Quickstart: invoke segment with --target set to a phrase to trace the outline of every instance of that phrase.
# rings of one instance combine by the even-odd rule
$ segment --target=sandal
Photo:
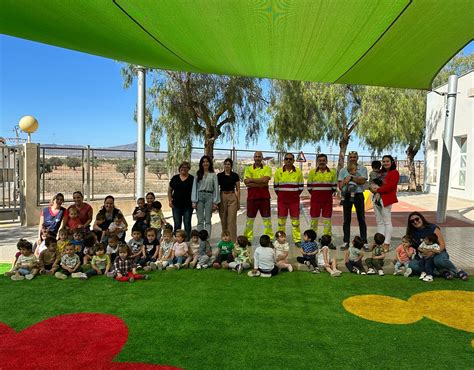
[[[461,269],[458,273],[458,277],[462,280],[465,281],[469,279],[469,277],[467,273],[462,270]]]
[[[443,272],[443,277],[447,280],[452,280],[454,277],[452,273],[448,271],[444,271],[446,272]]]

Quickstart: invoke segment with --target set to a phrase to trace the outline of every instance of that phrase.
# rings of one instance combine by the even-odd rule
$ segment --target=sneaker
[[[304,264],[309,267],[311,266],[311,264],[309,260],[305,260],[307,261],[304,261]]]
[[[142,269],[146,272],[152,271],[150,270],[152,269],[151,266],[146,266]]]
[[[174,270],[175,269],[175,265],[171,265],[173,264],[169,265],[166,267],[166,270]]]
[[[455,277],[453,275],[450,271],[447,271],[443,272],[443,277],[447,280],[451,280]]]
[[[406,268],[404,275],[404,277],[408,277],[412,274],[412,270],[409,266],[408,268]]]
[[[426,276],[427,275],[426,272],[422,272],[420,275],[419,280],[423,280]]]
[[[380,276],[384,276],[385,275],[383,270],[378,270],[378,275]]]
[[[337,248],[334,243],[331,242],[328,247],[328,248],[332,250],[336,250]]]
[[[320,272],[319,268],[315,267],[317,268],[313,268],[315,269],[311,272],[314,274],[319,274]]]
[[[196,267],[197,270],[200,270],[202,268],[201,264],[197,264]]]
[[[369,268],[367,272],[368,275],[372,275],[376,274],[376,273],[375,269],[371,268]]]
[[[71,273],[71,277],[74,278],[81,278],[82,274],[82,272],[73,272],[75,273]]]
[[[136,267],[137,270],[140,269],[144,268],[139,264],[137,264]]]
[[[175,265],[175,269],[179,270],[180,268],[181,270],[182,265],[178,263],[176,264]]]
[[[256,270],[258,271],[254,271],[252,270],[250,271],[246,274],[250,277],[257,277],[261,276],[261,275],[260,271]]]
[[[310,264],[309,263],[308,268],[309,272],[311,272],[315,271],[316,268],[312,265]]]
[[[206,264],[202,265],[203,270],[204,269],[208,269],[206,268],[210,267]]]
[[[194,269],[196,265],[196,263],[195,262],[191,262],[189,265],[190,270],[191,269]]]
[[[143,279],[145,280],[149,280],[150,278],[150,276],[148,275],[144,275]]]
[[[359,269],[357,267],[353,267],[352,270],[353,273],[360,274],[361,273]]]
[[[469,277],[467,273],[465,271],[461,270],[458,272],[458,276],[461,280],[466,281],[470,278]]]
[[[364,251],[369,252],[370,250],[370,248],[368,244],[366,242],[363,247]]]
[[[67,279],[67,275],[64,274],[60,272],[56,272],[55,275],[56,278],[63,280]]]
[[[155,262],[151,262],[149,266],[151,269],[153,271],[157,270],[157,264]]]
[[[31,280],[36,276],[32,274],[27,274],[25,277],[25,279],[30,280]]]
[[[87,280],[88,278],[88,276],[84,273],[83,272],[79,278],[79,279],[83,280]]]
[[[163,270],[164,267],[162,263],[161,262],[157,262],[156,265],[158,271],[159,269],[159,271]]]
[[[332,277],[337,277],[341,276],[341,271],[337,270],[335,270],[331,272],[330,275]]]
[[[398,269],[399,270],[395,270],[393,274],[394,275],[401,275],[402,274],[402,270]]]
[[[24,280],[25,277],[22,275],[17,275],[15,274],[11,276],[11,280],[15,281],[19,281]]]
[[[106,273],[106,276],[112,278],[114,277],[114,273],[109,271],[109,272]]]
[[[347,242],[343,244],[340,248],[340,250],[345,250],[349,248],[349,243]]]
[[[240,274],[242,273],[243,269],[243,266],[244,265],[240,264],[238,265],[236,271],[237,269],[237,274],[241,275]]]
[[[364,271],[360,272],[361,275],[366,275],[368,274]]]
[[[287,268],[288,272],[293,272],[293,267],[290,263]]]
[[[128,282],[132,283],[136,280],[132,277],[130,277],[128,280]]]
[[[422,280],[426,282],[432,282],[433,280],[433,279],[432,275],[426,275]]]
[[[4,273],[5,278],[6,277],[10,277],[16,274],[15,273],[14,271],[8,271]]]
[[[260,277],[265,278],[270,278],[272,276],[271,273],[262,273],[261,272]]]

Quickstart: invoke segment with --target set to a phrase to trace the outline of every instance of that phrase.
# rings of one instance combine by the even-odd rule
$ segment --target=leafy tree
[[[344,166],[345,154],[352,134],[359,123],[360,111],[362,103],[362,98],[365,88],[360,86],[325,84],[294,81],[274,81],[271,94],[271,102],[269,112],[272,117],[267,133],[272,143],[277,146],[278,150],[284,151],[292,147],[300,147],[304,144],[322,141],[339,144],[338,170]]]
[[[449,75],[455,74],[459,76],[467,72],[467,71],[474,70],[474,53],[466,55],[461,51],[448,62],[438,74],[434,79],[432,83],[432,87],[436,88],[448,82]]]
[[[152,173],[156,175],[158,179],[161,179],[162,175],[167,173],[167,168],[166,164],[162,161],[150,161],[149,165],[148,166],[148,172]]]
[[[71,168],[75,171],[77,167],[78,167],[82,166],[82,162],[79,158],[73,157],[66,157],[64,163],[67,167]]]
[[[64,162],[61,158],[57,157],[52,157],[50,158],[49,158],[48,162],[56,171],[56,169],[64,164]]]
[[[43,159],[41,159],[40,162],[40,173],[42,174],[51,173],[53,170],[51,164],[47,161],[43,161]]]
[[[117,163],[115,167],[116,171],[117,172],[122,174],[125,180],[126,179],[127,179],[129,174],[134,172],[135,170],[135,165],[133,161],[131,160],[119,160],[121,161],[117,161]]]
[[[156,70],[147,70],[152,82],[147,94],[146,122],[151,128],[151,145],[158,148],[160,140],[163,134],[167,135],[168,150],[169,154],[168,159],[169,164],[174,167],[185,158],[189,160],[193,140],[204,142],[205,154],[213,157],[214,143],[220,138],[225,137],[230,138],[232,134],[236,135],[239,128],[245,125],[247,141],[255,140],[261,129],[260,113],[263,109],[262,90],[258,79],[243,77],[227,76]],[[132,65],[126,65],[121,69],[125,88],[129,88],[135,77]]]

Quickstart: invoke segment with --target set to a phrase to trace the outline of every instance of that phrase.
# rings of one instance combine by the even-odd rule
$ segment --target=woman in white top
[[[211,221],[212,212],[218,209],[218,205],[220,202],[220,195],[217,175],[214,172],[212,161],[210,157],[206,155],[200,158],[199,168],[194,179],[191,198],[192,203],[192,207],[196,209],[198,222],[197,227],[198,232],[205,229],[211,237],[212,226]]]

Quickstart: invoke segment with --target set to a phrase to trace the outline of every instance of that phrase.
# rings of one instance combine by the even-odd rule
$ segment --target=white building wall
[[[474,70],[458,78],[458,92],[456,104],[454,127],[454,135],[452,147],[451,165],[449,187],[449,196],[470,200],[474,200]],[[439,95],[431,91],[427,96],[426,128],[425,143],[425,191],[432,193],[438,193],[439,176],[443,144],[442,140],[445,122],[446,96]],[[465,159],[466,167],[464,171],[465,183],[461,184],[461,159]],[[447,92],[447,83],[435,90],[439,92]],[[461,154],[461,146],[465,140],[466,154]]]

